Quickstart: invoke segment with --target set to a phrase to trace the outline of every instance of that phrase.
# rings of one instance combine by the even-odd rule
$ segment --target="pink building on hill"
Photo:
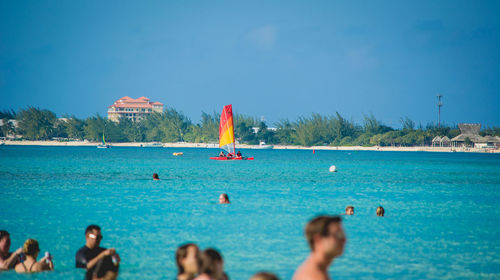
[[[163,104],[159,102],[149,102],[150,99],[143,96],[137,99],[133,99],[127,96],[125,96],[116,101],[114,104],[108,107],[108,119],[115,121],[118,121],[120,117],[126,117],[134,121],[146,118],[146,117],[154,112],[163,113]]]

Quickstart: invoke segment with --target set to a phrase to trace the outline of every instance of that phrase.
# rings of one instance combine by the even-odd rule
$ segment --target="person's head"
[[[224,274],[223,263],[223,258],[217,250],[209,248],[202,252],[201,257],[201,267],[200,272],[208,275],[214,279],[222,279]]]
[[[222,193],[219,197],[219,203],[222,204],[226,204],[230,203],[228,196],[226,193]]]
[[[275,274],[267,272],[260,272],[255,274],[249,279],[252,280],[279,280],[279,279]]]
[[[10,238],[10,234],[5,230],[0,230],[0,252],[2,252],[7,253],[10,249],[11,242]]]
[[[153,173],[153,180],[159,180],[159,175],[157,173]]]
[[[92,249],[92,248],[99,247],[101,241],[103,237],[101,233],[101,229],[99,226],[92,224],[87,227],[85,232],[86,242],[86,246]]]
[[[345,210],[345,214],[348,215],[353,215],[354,213],[354,207],[352,206],[347,206]]]
[[[189,243],[179,246],[176,252],[176,262],[178,269],[178,275],[185,274],[196,275],[200,269],[201,263],[200,265],[201,260],[200,253],[199,249],[197,245],[193,243]]]
[[[305,232],[306,237],[313,252],[320,251],[332,258],[336,257],[342,254],[346,241],[346,237],[341,224],[342,219],[338,216],[318,216],[313,219],[306,225]]]
[[[25,255],[34,257],[36,259],[37,256],[40,251],[39,247],[39,243],[36,240],[32,239],[27,239],[23,246],[22,250]]]
[[[384,208],[382,206],[378,206],[380,207],[377,207],[376,211],[376,215],[379,216],[384,216],[385,212]]]

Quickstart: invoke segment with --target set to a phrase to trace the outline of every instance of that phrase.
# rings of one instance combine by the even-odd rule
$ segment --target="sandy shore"
[[[383,147],[375,146],[371,147],[355,146],[351,146],[347,147],[343,146],[314,146],[310,147],[286,145],[274,145],[274,149],[279,150],[287,149],[304,150],[335,150],[358,151],[366,150],[367,151],[390,151],[423,152],[465,152],[500,153],[500,149],[484,149],[453,147]],[[82,141],[61,142],[57,141],[4,141],[5,145],[22,145],[45,146],[96,146],[101,143],[94,142]],[[214,143],[210,144],[204,143],[162,143],[163,147],[176,148],[218,148],[218,144]],[[130,142],[126,143],[108,143],[112,146],[123,147],[142,147],[152,144],[150,143],[135,143]],[[237,144],[235,149],[260,149],[258,145]]]

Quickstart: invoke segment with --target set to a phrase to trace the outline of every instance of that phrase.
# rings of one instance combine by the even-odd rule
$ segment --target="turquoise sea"
[[[177,272],[173,256],[178,245],[187,242],[195,242],[203,248],[214,247],[222,252],[227,273],[232,280],[247,279],[255,272],[265,270],[277,273],[281,279],[290,279],[295,269],[305,258],[309,252],[303,233],[305,223],[319,213],[342,214],[347,205],[355,206],[355,216],[343,216],[348,239],[344,254],[334,262],[329,271],[334,279],[500,279],[500,154],[400,152],[339,151],[271,150],[242,150],[243,154],[256,157],[254,161],[220,162],[207,159],[219,153],[216,149],[124,148],[7,146],[0,146],[0,228],[11,232],[12,250],[19,248],[28,237],[38,239],[42,252],[49,251],[54,255],[55,271],[29,276],[6,272],[0,273],[1,279],[83,279],[84,271],[74,269],[74,254],[84,243],[84,230],[87,225],[93,223],[100,225],[104,236],[101,246],[117,248],[122,258],[120,279],[174,279]],[[227,192],[232,203],[228,205],[217,205],[218,195]],[[386,217],[376,217],[375,210],[380,204],[386,209]],[[338,172],[331,174],[328,170],[331,165],[337,165]],[[151,181],[153,172],[159,173],[160,181]],[[172,152],[184,152],[184,156],[172,157]]]

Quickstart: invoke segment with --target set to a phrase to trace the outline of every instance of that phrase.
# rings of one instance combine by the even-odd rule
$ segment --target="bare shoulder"
[[[326,274],[310,263],[306,261],[297,269],[293,276],[292,280],[329,280],[328,275]]]
[[[32,268],[32,271],[36,272],[45,271],[43,270],[48,270],[48,265],[47,265],[43,262],[38,262],[34,264]]]
[[[24,268],[22,263],[18,263],[15,267],[16,268],[14,268],[17,273],[25,272]]]

